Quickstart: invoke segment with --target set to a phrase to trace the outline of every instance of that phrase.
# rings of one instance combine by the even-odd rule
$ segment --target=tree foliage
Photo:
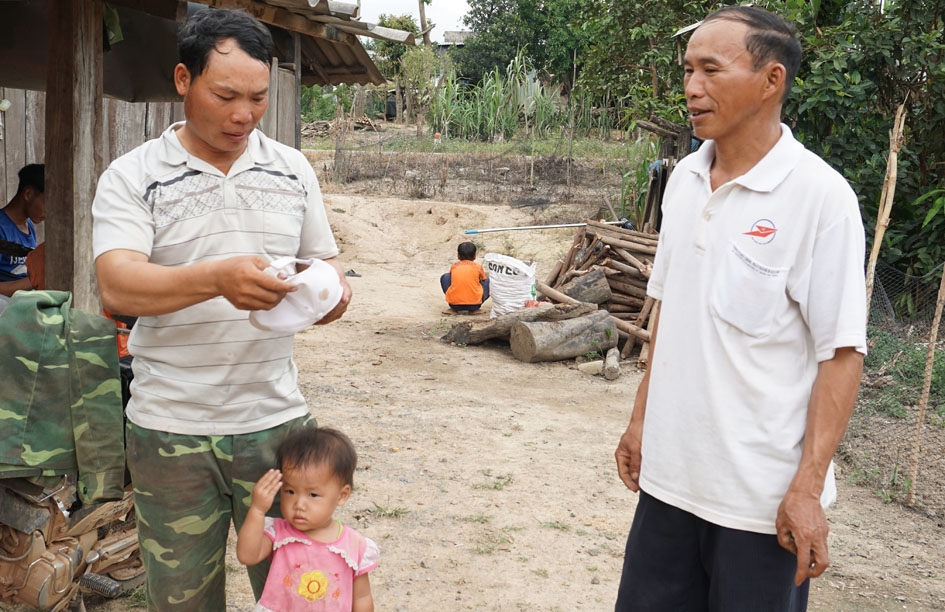
[[[905,142],[899,156],[895,204],[881,255],[886,262],[919,277],[945,260],[945,214],[929,214],[945,206],[945,50],[945,3],[938,0],[755,0],[754,4],[778,13],[797,26],[806,53],[784,115],[797,137],[845,175],[859,195],[870,240],[876,220],[889,151],[889,135],[898,105],[905,103],[907,111]],[[622,126],[655,114],[681,123],[686,120],[680,64],[689,35],[676,33],[733,0],[469,0],[470,9],[464,21],[475,33],[460,55],[461,73],[474,79],[503,74],[521,49],[542,80],[561,86],[571,100],[592,101],[602,114],[624,113]]]
[[[716,3],[692,0],[638,0],[631,2],[620,0],[586,0],[580,18],[581,33],[589,40],[577,85],[599,99],[609,95],[611,101],[620,101],[632,118],[647,118],[654,114],[676,121],[683,120],[685,107],[682,95],[682,71],[678,62],[684,50],[684,38],[673,36],[680,29],[705,16]]]
[[[418,136],[422,131],[423,118],[429,107],[433,93],[438,85],[438,76],[449,69],[447,58],[439,58],[431,47],[421,45],[409,48],[401,59],[401,72],[402,82],[408,97],[412,113],[416,118]]]
[[[927,218],[929,207],[939,200],[922,196],[945,185],[945,40],[943,33],[945,6],[940,0],[886,0],[883,9],[876,0],[767,0],[754,3],[783,16],[797,26],[806,53],[784,116],[802,141],[845,175],[859,195],[870,236],[875,222],[884,180],[889,147],[889,134],[898,104],[907,104],[905,145],[900,153],[895,207],[882,252],[884,260],[910,274],[921,275],[945,260],[945,214]],[[679,121],[685,120],[679,62],[688,36],[672,34],[727,3],[693,0],[582,0],[581,29],[587,41],[577,88],[598,98],[609,94],[611,103],[617,101],[636,119],[656,114]]]
[[[463,21],[474,34],[458,53],[458,63],[462,75],[475,81],[497,69],[501,72],[522,52],[530,65],[541,75],[547,76],[570,90],[575,56],[583,48],[584,38],[570,26],[577,16],[581,2],[574,0],[469,0],[470,8]]]
[[[805,144],[843,172],[859,195],[870,236],[875,225],[890,144],[889,136],[898,106],[904,103],[907,111],[904,144],[899,156],[895,203],[881,253],[883,260],[907,273],[921,276],[945,260],[945,218],[926,219],[929,208],[937,199],[923,196],[945,186],[945,82],[945,39],[943,35],[944,6],[936,0],[888,0],[883,11],[871,1],[824,3],[816,13],[799,0],[789,0],[769,5],[799,26],[805,49],[805,58],[785,115]]]
[[[374,52],[374,60],[378,68],[385,77],[391,80],[397,80],[401,72],[401,60],[409,47],[401,43],[372,39],[365,47]],[[413,17],[409,15],[399,15],[381,14],[378,19],[378,25],[411,33],[419,36],[420,29]]]

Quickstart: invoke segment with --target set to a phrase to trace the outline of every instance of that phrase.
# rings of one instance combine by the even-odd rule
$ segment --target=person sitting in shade
[[[489,281],[484,270],[481,265],[475,262],[477,249],[474,243],[466,241],[460,244],[457,249],[458,260],[452,264],[449,272],[444,274],[440,278],[440,283],[450,310],[445,313],[452,314],[459,312],[476,312],[489,297]]]
[[[45,219],[44,195],[44,164],[30,164],[25,166],[18,172],[19,182],[17,192],[6,206],[0,209],[0,241],[4,241],[6,248],[0,248],[0,307],[18,290],[29,290],[37,288],[35,281],[28,272],[28,265],[34,262],[41,265],[41,253],[39,262],[36,256],[27,259],[37,247],[36,225]]]

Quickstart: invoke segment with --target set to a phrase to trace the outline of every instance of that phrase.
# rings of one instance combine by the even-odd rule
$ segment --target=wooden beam
[[[181,4],[186,12],[186,0],[109,0],[110,4],[134,10],[165,19],[175,21]]]
[[[357,38],[330,25],[313,21],[300,14],[252,0],[208,0],[204,3],[215,8],[241,9],[254,16],[261,22],[304,35],[328,40],[351,46],[357,43]]]
[[[92,230],[91,207],[97,180],[103,170],[102,71],[103,9],[102,0],[85,0],[81,2],[49,2],[46,125],[46,285],[48,289],[72,290],[74,307],[91,312],[101,312],[92,260]]]

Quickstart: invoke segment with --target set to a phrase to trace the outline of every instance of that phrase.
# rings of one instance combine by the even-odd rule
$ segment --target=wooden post
[[[879,206],[877,223],[874,233],[873,243],[866,271],[867,311],[867,319],[868,321],[875,274],[875,268],[885,231],[888,226],[895,192],[897,177],[897,162],[898,154],[903,144],[903,130],[905,118],[905,102],[898,107],[893,128],[890,132],[890,149],[883,189]]]
[[[938,331],[945,303],[945,269],[944,267],[940,284],[935,313],[930,333],[922,393],[921,393],[912,448],[909,477],[909,488],[906,501],[907,505],[913,506],[915,487],[917,481],[922,432],[930,393]]]
[[[301,105],[302,71],[301,35],[296,31],[292,31],[293,49],[293,61],[294,65],[295,93],[292,97],[294,101],[294,148],[301,150]]]
[[[279,63],[278,58],[273,57],[270,66],[269,92],[268,97],[268,105],[266,110],[258,125],[259,129],[268,137],[274,140],[278,140],[279,82]]]
[[[80,2],[49,2],[46,125],[46,236],[49,247],[46,251],[46,288],[73,291],[73,307],[92,312],[101,312],[101,306],[96,287],[92,257],[91,205],[98,178],[104,168],[102,106],[103,92],[102,65],[103,15],[102,0],[87,0]]]
[[[419,12],[420,26],[423,37],[423,44],[429,48],[431,45],[430,28],[428,28],[426,20],[425,10],[426,0],[419,0]]]

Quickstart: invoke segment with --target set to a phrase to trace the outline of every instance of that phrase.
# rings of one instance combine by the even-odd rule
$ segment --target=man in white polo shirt
[[[743,610],[773,612],[806,610],[809,578],[821,575],[829,563],[825,508],[835,497],[832,459],[854,406],[866,350],[865,326],[864,235],[857,198],[843,178],[797,141],[779,118],[802,54],[794,29],[776,16],[758,8],[730,7],[710,15],[693,33],[685,57],[685,95],[695,135],[705,140],[700,150],[684,159],[674,170],[665,193],[659,247],[647,293],[662,302],[653,333],[650,366],[640,386],[629,425],[615,452],[620,479],[640,497],[628,539],[616,610],[653,611]]]
[[[225,611],[225,550],[231,519],[238,531],[247,513],[253,483],[275,464],[275,447],[291,430],[315,424],[298,385],[291,332],[259,329],[250,323],[250,312],[274,309],[295,286],[264,270],[276,258],[322,259],[337,272],[341,300],[319,323],[328,323],[342,316],[351,298],[314,171],[301,153],[274,141],[254,129],[267,107],[273,41],[266,27],[242,11],[208,9],[195,13],[181,29],[174,81],[183,98],[186,121],[169,127],[164,134],[114,161],[100,179],[93,205],[93,247],[102,302],[110,313],[139,316],[129,341],[135,376],[128,408],[127,455],[136,497],[137,525],[146,573],[149,610],[191,612]],[[248,569],[255,593],[260,595],[268,565]]]

